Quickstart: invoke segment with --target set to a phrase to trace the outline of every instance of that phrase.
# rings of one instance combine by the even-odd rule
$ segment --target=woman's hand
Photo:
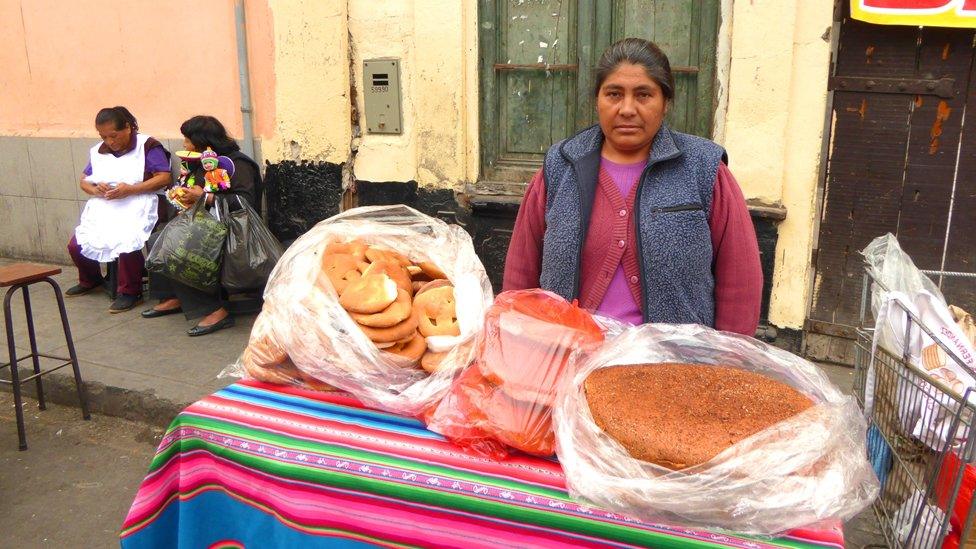
[[[193,186],[191,187],[186,187],[184,192],[179,200],[184,207],[188,208],[192,207],[203,194],[205,190],[199,186]]]
[[[109,188],[104,193],[104,198],[108,200],[115,200],[138,194],[132,185],[119,183],[114,187]]]
[[[111,190],[110,184],[102,183],[94,183],[82,180],[81,187],[86,194],[97,197],[104,197],[107,191]]]

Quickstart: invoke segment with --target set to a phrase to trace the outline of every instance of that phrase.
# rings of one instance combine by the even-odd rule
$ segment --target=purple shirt
[[[146,143],[145,160],[145,166],[144,171],[147,176],[147,180],[153,174],[161,172],[171,172],[171,167],[168,151],[157,141],[153,138],[149,138]],[[133,132],[129,147],[121,151],[108,151],[116,157],[120,157],[134,149],[136,142],[136,133]],[[87,176],[92,176],[92,171],[91,161],[89,162],[83,172]],[[103,145],[101,151],[108,148]]]
[[[601,303],[597,309],[597,313],[636,325],[643,323],[643,318],[640,307],[636,302],[628,285],[622,263],[618,264]],[[623,198],[628,197],[647,164],[647,160],[631,164],[619,164],[601,157],[601,167],[609,174]]]

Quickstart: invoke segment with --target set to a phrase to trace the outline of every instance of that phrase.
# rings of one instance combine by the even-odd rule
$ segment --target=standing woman
[[[214,204],[215,194],[236,195],[249,203],[253,209],[260,212],[260,204],[262,185],[259,167],[253,160],[241,152],[239,146],[229,135],[220,121],[211,116],[199,115],[186,120],[179,129],[184,137],[184,148],[189,151],[203,153],[209,148],[219,155],[228,157],[235,163],[229,189],[206,194],[202,185],[186,186],[182,204],[190,208],[205,193],[208,207]],[[182,312],[188,320],[202,317],[198,324],[186,332],[190,336],[205,335],[234,325],[234,319],[223,305],[220,292],[207,292],[188,286],[157,273],[150,273],[150,292],[152,297],[161,300],[157,305],[142,312],[143,318],[152,318]],[[204,181],[204,170],[198,162],[192,172],[196,181]],[[151,247],[159,233],[155,233],[150,241]],[[231,210],[237,209],[231,202]]]
[[[117,296],[109,309],[110,314],[126,311],[142,302],[142,281],[145,261],[142,250],[158,219],[158,192],[171,183],[170,153],[155,139],[139,132],[136,119],[124,106],[101,109],[96,115],[95,125],[102,142],[90,149],[90,160],[80,180],[80,188],[92,197],[87,202],[79,224],[68,245],[68,251],[79,272],[79,283],[64,292],[69,297],[81,295],[103,286],[104,282],[99,263],[118,260],[118,277]]]
[[[541,287],[570,300],[578,298],[582,307],[634,324],[651,322],[700,324],[752,336],[758,324],[763,280],[754,228],[741,191],[726,164],[726,152],[712,141],[674,131],[663,122],[674,95],[674,80],[667,57],[653,42],[631,37],[615,43],[603,54],[596,68],[596,106],[600,123],[550,147],[542,166],[529,185],[519,211],[505,265],[504,290]]]

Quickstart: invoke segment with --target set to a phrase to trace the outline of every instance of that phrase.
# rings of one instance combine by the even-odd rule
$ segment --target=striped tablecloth
[[[188,407],[176,418],[164,437],[121,530],[122,547],[198,548],[263,547],[550,547],[844,547],[840,527],[797,532],[772,540],[649,524],[572,501],[565,492],[563,474],[557,462],[527,456],[496,462],[467,455],[413,419],[367,409],[347,395],[313,392],[247,381],[230,386]]]

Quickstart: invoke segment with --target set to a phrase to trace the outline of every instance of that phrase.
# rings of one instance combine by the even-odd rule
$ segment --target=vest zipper
[[[573,299],[579,299],[582,261],[582,256],[583,246],[585,242],[586,227],[583,228],[582,215],[578,221],[579,229],[579,237],[580,247],[577,253],[577,263],[574,272],[574,282]],[[582,188],[581,179],[577,168],[575,162],[571,164],[575,175],[577,189],[578,205],[578,211],[582,213]]]

